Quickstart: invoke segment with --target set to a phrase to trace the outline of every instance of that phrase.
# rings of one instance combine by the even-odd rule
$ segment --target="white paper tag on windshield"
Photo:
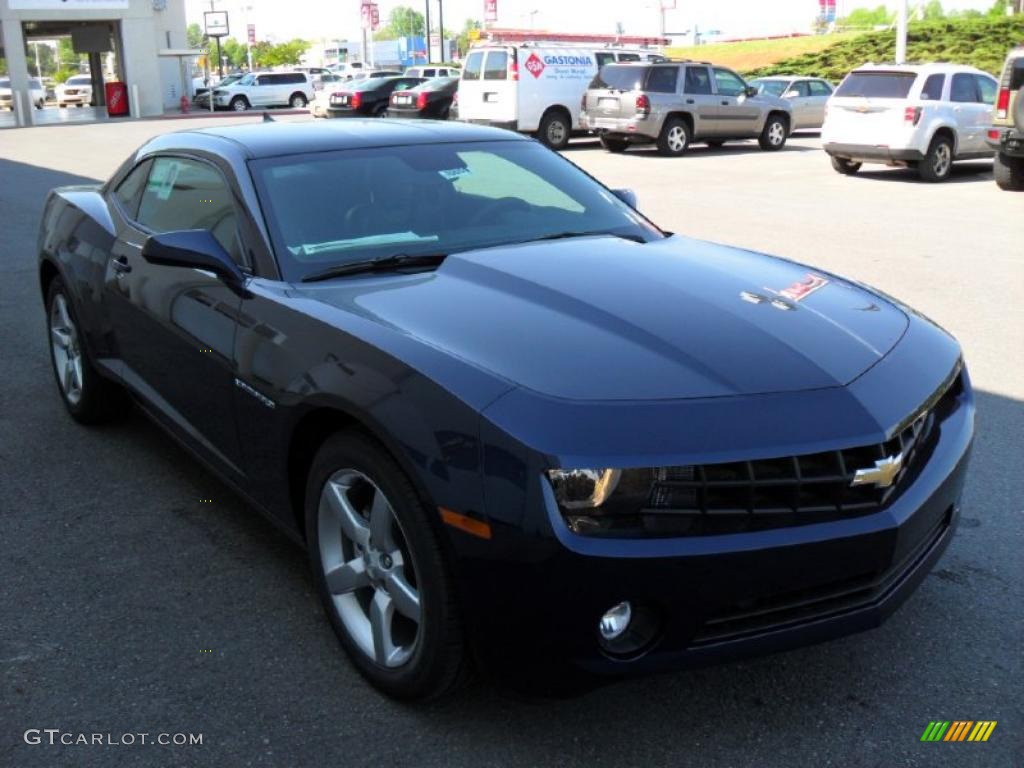
[[[437,171],[441,176],[447,180],[454,180],[463,176],[467,175],[471,172],[468,167],[463,167],[459,168],[449,169]]]

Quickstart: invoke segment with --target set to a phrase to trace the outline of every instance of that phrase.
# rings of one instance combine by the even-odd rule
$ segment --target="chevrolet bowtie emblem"
[[[903,461],[903,456],[901,452],[895,456],[882,458],[876,461],[873,467],[856,470],[851,486],[872,484],[880,488],[885,488],[891,486],[902,467]]]

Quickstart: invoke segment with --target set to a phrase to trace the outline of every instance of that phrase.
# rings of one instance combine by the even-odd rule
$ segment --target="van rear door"
[[[473,48],[468,55],[462,70],[459,91],[459,120],[493,124],[515,129],[517,125],[518,72],[515,48],[507,47]]]

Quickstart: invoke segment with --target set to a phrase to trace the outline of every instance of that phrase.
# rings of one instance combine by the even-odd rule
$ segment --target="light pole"
[[[907,13],[907,0],[898,0],[897,5],[897,29],[895,64],[903,64],[906,59],[907,33],[907,26],[908,22]]]
[[[36,77],[40,78],[42,77],[41,73],[39,55],[39,41],[31,41],[33,45],[34,54],[36,71]]]

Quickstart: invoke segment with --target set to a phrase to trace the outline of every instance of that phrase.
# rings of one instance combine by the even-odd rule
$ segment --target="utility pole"
[[[432,54],[430,36],[430,0],[425,0],[425,33],[426,55],[426,63],[428,64],[432,63]]]
[[[438,0],[438,22],[439,28],[440,50],[441,61],[442,63],[447,60],[445,48],[445,43],[443,19],[443,0]]]
[[[898,0],[897,5],[897,30],[895,64],[904,64],[906,59],[907,35],[908,18],[907,7],[907,0]]]

